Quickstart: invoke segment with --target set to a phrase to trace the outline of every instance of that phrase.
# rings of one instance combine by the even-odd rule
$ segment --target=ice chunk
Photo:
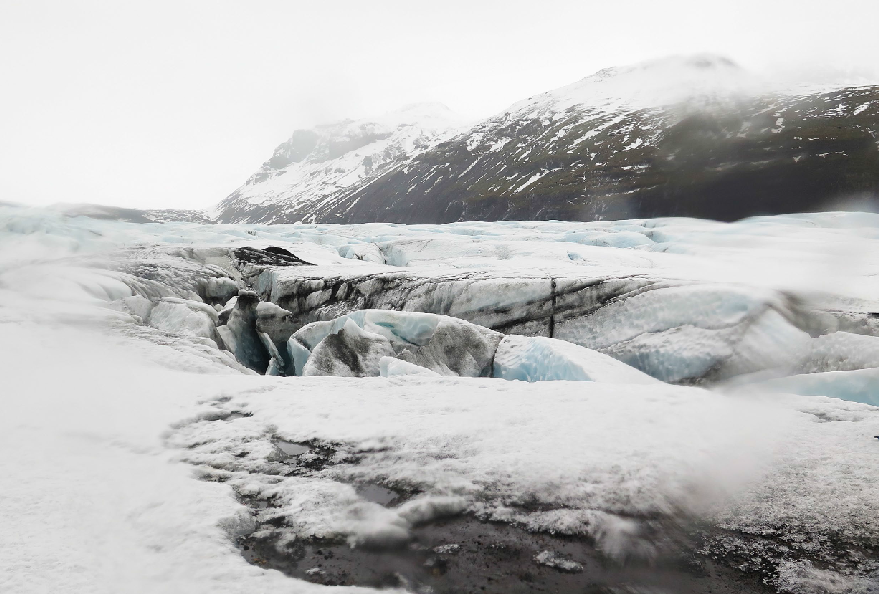
[[[713,374],[714,378],[721,379],[766,369],[783,369],[792,367],[800,357],[800,353],[809,348],[812,341],[810,336],[792,325],[776,311],[770,309],[748,324],[744,332],[734,346],[732,355],[722,363],[721,367]]]
[[[291,337],[287,343],[287,350],[289,359],[292,366],[294,375],[299,376],[303,375],[303,369],[311,354],[311,351],[301,344],[297,338]]]
[[[225,345],[235,356],[237,360],[246,366],[260,373],[266,373],[271,357],[258,334],[255,325],[257,315],[256,312],[259,300],[255,293],[248,291],[241,291],[236,300],[235,306],[231,311],[226,325],[217,327],[217,330]]]
[[[155,304],[154,302],[140,295],[134,295],[129,297],[126,297],[121,300],[124,307],[131,315],[139,319],[141,323],[146,323],[149,317],[149,315]]]
[[[879,337],[841,332],[836,332],[813,339],[808,352],[798,363],[798,371],[802,373],[810,373],[834,371],[847,371],[866,368],[874,368],[879,367]]]
[[[834,371],[819,373],[812,373],[772,379],[757,383],[747,384],[748,388],[795,394],[806,396],[823,396],[872,405],[879,406],[879,369],[867,369],[847,371]]]
[[[614,383],[643,384],[656,382],[653,378],[607,355],[560,340],[540,337],[506,336],[501,340],[494,358],[494,376],[499,378],[532,382],[558,380],[610,382]]]
[[[237,295],[229,299],[222,307],[219,312],[218,319],[218,325],[223,325],[227,324],[230,316],[232,312],[235,308],[237,303],[238,298]]]
[[[452,375],[472,377],[487,377],[491,375],[493,356],[503,335],[486,328],[446,316],[437,316],[438,320],[435,330],[429,341],[422,345],[411,345],[406,348],[409,362],[432,370],[442,375]]]
[[[427,368],[399,359],[391,357],[382,357],[379,362],[381,377],[389,377],[409,375],[424,376],[439,376],[439,374]]]
[[[576,573],[584,571],[583,565],[575,561],[566,558],[550,550],[544,550],[533,558],[539,564],[553,568],[563,572]]]
[[[295,329],[294,317],[292,313],[270,302],[260,302],[256,308],[256,314],[255,327],[270,354],[277,362],[277,366],[281,375],[295,375],[295,365],[289,354],[287,343]]]
[[[288,364],[273,341],[266,333],[258,332],[258,335],[262,343],[270,355],[270,359],[268,368],[265,374],[272,376],[287,375]]]
[[[362,377],[379,375],[379,362],[382,357],[393,356],[394,352],[388,339],[380,335],[365,331],[352,320],[347,318],[342,328],[326,337],[315,347],[303,369],[302,376],[347,376]]]
[[[239,289],[238,285],[233,279],[226,277],[221,277],[217,278],[210,278],[204,281],[201,288],[205,302],[212,305],[217,304],[225,304],[234,296],[238,294]]]
[[[385,259],[379,247],[373,243],[357,243],[338,247],[338,252],[341,257],[349,259],[355,259],[368,262],[372,262],[381,264],[385,264]]]
[[[270,302],[260,302],[256,308],[256,327],[257,331],[267,334],[275,343],[285,343],[292,336],[294,329],[294,322],[292,313]]]
[[[358,326],[376,334],[382,335],[393,342],[420,345],[426,344],[433,335],[440,320],[440,316],[428,313],[388,311],[384,310],[362,310],[345,315],[329,321],[316,322],[306,325],[295,333],[300,342],[307,347],[312,349],[327,336],[336,332],[350,320]]]
[[[654,289],[607,305],[592,315],[568,320],[560,320],[556,325],[556,337],[590,348],[601,349],[623,341],[631,340],[646,333],[660,332],[673,328],[691,325],[703,328],[719,328],[732,326],[760,313],[770,304],[777,301],[777,295],[770,291],[750,289],[732,285],[711,284],[703,286],[686,286]]]
[[[601,351],[662,381],[674,383],[703,377],[720,361],[732,356],[732,343],[728,332],[687,325],[655,333],[647,333],[628,341],[621,342]]]
[[[293,335],[296,344],[289,348],[296,351],[296,357],[309,358],[305,350],[309,350],[313,353],[326,338],[336,333],[350,322],[372,335],[384,338],[393,350],[388,356],[397,356],[409,362],[432,370],[442,375],[483,377],[491,375],[491,362],[498,343],[502,337],[500,333],[454,318],[427,313],[378,310],[363,310],[329,321],[315,322],[302,328]]]
[[[556,324],[556,337],[603,352],[663,381],[721,380],[737,375],[773,368],[791,368],[808,346],[811,337],[788,320],[792,316],[782,295],[772,291],[722,284],[655,289],[611,303],[591,315],[560,321]]]
[[[148,324],[157,329],[168,332],[211,339],[216,340],[215,326],[217,319],[217,312],[207,304],[176,298],[165,298],[151,309],[148,318]]]

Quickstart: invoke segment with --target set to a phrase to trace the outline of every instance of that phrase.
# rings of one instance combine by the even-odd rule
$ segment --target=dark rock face
[[[250,264],[264,266],[288,266],[313,265],[299,258],[285,248],[271,246],[264,249],[245,247],[235,249],[233,253],[236,260],[241,264]]]
[[[672,111],[646,110],[633,112],[617,122],[607,114],[574,113],[546,125],[539,120],[504,122],[499,118],[486,123],[480,131],[485,134],[479,149],[469,150],[467,137],[459,137],[415,159],[410,166],[387,175],[350,196],[354,206],[322,214],[324,221],[364,222],[437,223],[464,220],[581,220],[687,216],[730,221],[753,215],[825,210],[832,201],[858,195],[879,193],[879,87],[824,94],[795,100],[763,99],[714,112],[679,114]],[[489,151],[485,144],[511,138],[501,151]],[[577,141],[596,129],[601,131],[581,143]],[[854,115],[855,108],[872,101],[868,108]],[[433,172],[443,171],[439,181]]]
[[[670,107],[610,112],[581,105],[559,112],[536,112],[525,109],[488,119],[465,133],[349,187],[342,188],[325,201],[266,201],[253,206],[232,196],[221,204],[220,221],[290,223],[303,220],[328,223],[443,223],[466,220],[582,220],[685,216],[731,221],[749,216],[836,209],[839,201],[879,196],[879,87],[863,87],[807,95],[768,96],[700,108]]]

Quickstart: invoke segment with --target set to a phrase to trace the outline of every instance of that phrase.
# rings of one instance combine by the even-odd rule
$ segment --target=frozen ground
[[[418,527],[458,514],[584,539],[614,564],[651,562],[673,545],[665,536],[699,527],[701,555],[746,573],[776,592],[876,592],[879,563],[879,409],[876,405],[879,217],[836,213],[754,219],[731,225],[687,220],[627,221],[612,223],[474,223],[443,226],[235,226],[174,223],[141,225],[64,216],[46,211],[0,208],[0,352],[4,372],[0,509],[0,592],[305,592],[324,588],[247,562],[236,545],[240,536],[271,538],[275,542],[340,542],[363,548],[406,543]],[[364,494],[380,485],[399,495],[390,505]]]

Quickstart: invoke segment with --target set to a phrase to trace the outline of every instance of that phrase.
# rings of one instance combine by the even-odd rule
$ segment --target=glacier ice
[[[530,382],[558,380],[581,381],[592,381],[635,384],[651,383],[657,381],[649,376],[607,355],[560,340],[541,337],[507,336],[501,340],[494,358],[493,376],[509,380],[518,380]]]
[[[824,396],[854,402],[867,404],[879,407],[879,368],[869,368],[844,371],[834,371],[799,374],[759,381],[746,382],[736,387],[740,389],[759,390],[779,392],[810,396]]]
[[[297,331],[288,342],[290,359],[303,370],[301,375],[388,376],[417,374],[474,377],[493,377],[511,380],[536,381],[559,380],[582,381],[607,381],[619,383],[648,383],[656,381],[647,375],[604,354],[560,340],[542,337],[506,336],[488,329],[453,318],[417,312],[400,312],[380,310],[364,310],[329,321],[313,323]]]
[[[149,325],[163,331],[197,336],[217,340],[216,325],[218,317],[216,311],[206,304],[177,298],[166,297],[154,305],[150,310],[147,320]],[[129,298],[128,303],[134,301]]]
[[[286,375],[294,375],[294,364],[289,354],[287,344],[296,327],[295,322],[291,313],[270,302],[260,302],[256,308],[255,328],[261,337],[268,350],[277,364],[279,373]]]
[[[213,305],[217,303],[221,305],[227,303],[230,299],[238,294],[239,288],[238,283],[228,277],[213,277],[203,282],[202,289],[206,302]]]
[[[814,338],[808,347],[807,351],[796,364],[797,370],[801,373],[808,373],[838,371],[849,371],[866,368],[879,368],[879,336],[862,335],[843,332],[835,332]]]
[[[383,336],[362,329],[349,317],[343,325],[334,332],[330,333],[315,346],[303,368],[303,376],[325,375],[350,377],[379,376],[379,361],[385,356],[393,356],[394,352],[388,339]]]
[[[311,354],[311,350],[307,348],[295,337],[291,337],[287,342],[286,349],[288,355],[288,359],[293,371],[293,375],[299,376],[303,375],[303,369]]]
[[[232,352],[241,363],[251,369],[263,373],[268,369],[271,358],[255,327],[259,300],[255,293],[247,291],[241,291],[237,297],[234,308],[230,312],[228,322],[224,325],[216,328],[227,349]]]
[[[653,289],[611,303],[591,315],[556,321],[556,337],[606,353],[664,381],[678,382],[705,379],[715,380],[768,368],[789,366],[811,337],[793,324],[794,315],[783,296],[776,292],[726,285],[707,284]]]
[[[437,377],[439,374],[427,368],[397,358],[389,357],[382,357],[379,362],[380,372],[380,377],[416,376]]]
[[[302,369],[307,370],[320,345],[351,324],[344,341],[346,345],[342,351],[338,338],[331,338],[332,347],[321,349],[322,356],[349,357],[348,351],[355,347],[354,337],[359,335],[353,328],[363,329],[361,334],[370,341],[356,343],[367,349],[381,339],[387,355],[430,369],[442,375],[487,376],[491,373],[491,361],[502,334],[454,318],[419,312],[403,312],[380,310],[363,310],[329,321],[315,322],[298,330],[287,344],[293,344],[290,357],[309,360]],[[379,375],[378,367],[370,365],[368,375]]]
[[[171,576],[165,585],[200,592],[206,582],[227,591],[284,588],[279,576],[245,564],[233,551],[222,528],[238,534],[240,506],[229,493],[271,498],[273,505],[253,510],[256,522],[295,536],[366,539],[394,526],[401,539],[422,511],[366,508],[353,483],[413,486],[427,499],[488,519],[592,539],[622,559],[653,527],[694,520],[749,542],[734,554],[787,572],[835,583],[840,575],[872,584],[865,552],[879,540],[879,479],[875,462],[878,407],[866,404],[877,390],[877,216],[836,213],[758,219],[732,224],[678,220],[583,223],[471,223],[440,226],[209,226],[175,223],[141,226],[82,218],[61,220],[43,213],[7,216],[0,207],[0,341],[9,392],[0,424],[15,453],[0,460],[10,497],[0,500],[0,519],[25,539],[8,550],[14,563],[39,563],[52,590],[79,583],[84,591],[117,578],[92,553],[139,577],[157,568]],[[347,354],[374,375],[422,374],[408,381],[308,376],[266,381],[233,360],[230,351],[267,373],[281,373],[281,358],[300,376],[332,332],[372,343]],[[674,382],[767,371],[786,377],[750,377],[740,393],[638,381],[639,371],[607,365],[589,346]],[[235,264],[234,248],[281,245],[315,265],[277,268]],[[321,470],[296,467],[278,456],[278,439],[315,443],[330,451]],[[491,375],[504,364],[510,373],[546,378],[584,373],[597,381],[542,384],[453,375]],[[362,242],[406,267],[342,256],[340,248]],[[210,279],[231,278],[242,292],[211,312],[229,293],[211,297],[205,289]],[[32,355],[48,344],[63,351],[58,374],[45,374],[45,361]],[[613,230],[644,235],[629,248],[599,247]],[[173,458],[182,458],[217,483],[193,482]],[[483,328],[418,310],[432,308],[486,323]],[[68,504],[84,498],[108,501],[98,514]],[[227,352],[204,336],[215,315]],[[553,341],[575,328],[585,345]],[[83,572],[62,571],[69,560]],[[352,312],[368,304],[382,311]]]

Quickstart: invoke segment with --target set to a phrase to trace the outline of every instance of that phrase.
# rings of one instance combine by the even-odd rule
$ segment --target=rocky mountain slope
[[[222,202],[214,214],[220,222],[363,222],[440,223],[461,220],[583,220],[686,215],[732,221],[746,216],[835,208],[835,202],[879,193],[879,85],[828,89],[804,88],[779,91],[720,56],[699,56],[666,59],[624,68],[608,68],[569,86],[521,101],[504,112],[461,132],[451,115],[436,106],[421,106],[374,121],[346,122],[295,133],[245,184]]]
[[[352,191],[369,186],[386,174],[448,139],[463,127],[463,122],[442,104],[416,104],[378,118],[357,121],[347,120],[306,130],[297,130],[249,180],[220,204],[215,214],[221,222],[293,222],[302,220],[315,221],[318,213],[342,211],[351,204],[349,197]]]

